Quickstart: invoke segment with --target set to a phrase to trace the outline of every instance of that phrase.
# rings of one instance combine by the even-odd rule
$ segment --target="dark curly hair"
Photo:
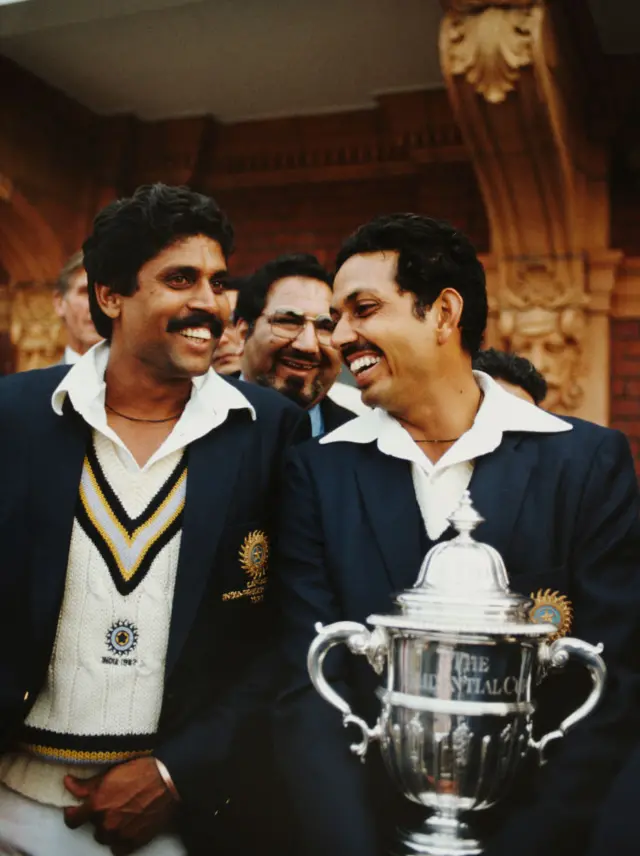
[[[107,285],[119,294],[130,296],[138,288],[137,275],[142,266],[180,238],[198,235],[204,235],[219,243],[226,260],[233,251],[234,232],[228,218],[213,199],[184,187],[174,187],[158,183],[138,187],[131,198],[123,198],[110,203],[95,217],[92,232],[83,244],[84,264],[87,273],[91,316],[98,333],[106,339],[111,339],[112,321],[101,309],[98,303],[95,288],[96,284]]]
[[[360,227],[343,243],[336,260],[336,271],[353,255],[396,250],[398,254],[396,282],[400,292],[412,292],[415,296],[414,310],[419,317],[423,317],[445,287],[455,289],[464,300],[460,324],[462,347],[472,356],[479,350],[486,326],[488,310],[485,274],[474,248],[466,236],[447,222],[408,213],[399,213],[378,217]]]
[[[332,288],[332,276],[320,263],[314,255],[306,253],[293,253],[280,256],[268,262],[257,270],[251,275],[244,278],[239,291],[238,299],[234,315],[236,321],[242,319],[246,321],[251,332],[258,318],[262,315],[271,286],[277,281],[286,277],[296,276],[305,277],[320,281]]]
[[[473,368],[484,372],[493,378],[503,380],[510,384],[520,387],[531,396],[536,405],[540,404],[547,395],[547,383],[544,377],[529,360],[516,354],[491,348],[478,352],[473,361]]]

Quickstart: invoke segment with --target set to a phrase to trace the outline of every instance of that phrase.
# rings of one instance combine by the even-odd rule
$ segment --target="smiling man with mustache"
[[[114,201],[98,214],[83,249],[92,319],[103,340],[74,364],[4,378],[0,384],[0,469],[5,500],[0,505],[0,621],[8,634],[24,643],[0,656],[0,832],[10,846],[35,856],[104,856],[137,852],[142,856],[252,852],[265,842],[264,823],[251,817],[269,803],[245,795],[262,768],[260,755],[244,737],[258,732],[248,721],[268,688],[269,675],[257,657],[270,640],[272,621],[267,598],[272,515],[284,450],[295,438],[309,436],[308,417],[281,395],[217,375],[210,367],[213,350],[230,316],[223,286],[234,235],[228,219],[212,199],[187,189],[157,185],[141,187],[131,197]]]
[[[333,399],[334,388],[340,369],[340,354],[331,341],[334,324],[330,312],[332,278],[312,254],[299,253],[281,256],[269,262],[243,281],[235,312],[237,329],[245,341],[242,363],[242,377],[251,382],[276,390],[309,412],[314,437],[335,429],[353,417],[355,412],[363,412],[357,392],[342,385],[340,403]]]
[[[340,621],[366,622],[369,615],[389,613],[394,594],[414,585],[427,550],[454,537],[449,521],[467,489],[483,520],[473,535],[501,552],[514,591],[543,600],[554,592],[573,604],[573,626],[562,629],[593,644],[603,642],[609,688],[598,710],[556,745],[543,771],[527,768],[511,787],[509,798],[495,809],[475,813],[476,831],[487,845],[483,856],[583,856],[598,804],[637,734],[637,699],[640,692],[639,618],[640,614],[640,500],[629,444],[622,433],[573,418],[561,419],[505,391],[484,372],[473,372],[473,359],[481,345],[488,314],[484,269],[467,237],[447,223],[412,213],[375,218],[346,239],[337,258],[332,300],[333,346],[339,348],[371,410],[319,440],[290,450],[280,511],[278,571],[283,655],[288,676],[277,707],[275,751],[289,790],[291,826],[299,833],[296,852],[305,856],[377,856],[409,850],[389,848],[395,824],[418,828],[427,814],[395,791],[377,750],[371,749],[364,766],[347,748],[358,734],[346,735],[340,714],[314,691],[307,670],[307,655],[317,627]],[[323,673],[358,716],[373,724],[380,713],[378,678],[364,657],[352,657],[345,647],[328,655]],[[553,730],[587,696],[580,675],[568,671],[536,692],[535,730],[540,734]],[[413,708],[433,704],[429,690],[415,675]],[[390,724],[385,723],[382,739],[396,739]]]

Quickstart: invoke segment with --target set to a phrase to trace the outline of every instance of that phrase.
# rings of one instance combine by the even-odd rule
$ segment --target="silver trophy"
[[[471,533],[482,519],[473,508],[468,491],[450,520],[458,533],[453,540],[436,545],[427,554],[414,587],[396,596],[394,614],[369,616],[373,631],[356,622],[343,621],[315,629],[319,632],[308,652],[308,669],[313,684],[322,697],[340,711],[345,725],[353,724],[362,730],[362,741],[350,747],[363,761],[370,741],[379,740],[385,765],[398,788],[411,800],[434,811],[419,830],[400,830],[394,855],[458,856],[482,853],[482,846],[459,815],[492,806],[507,793],[522,758],[533,749],[543,765],[547,747],[594,710],[604,690],[607,669],[600,655],[602,649],[575,638],[558,638],[552,611],[542,615],[543,622],[535,624],[530,616],[533,601],[510,591],[507,573],[500,554],[488,545],[475,541]],[[563,668],[571,657],[581,661],[590,672],[593,687],[587,699],[553,731],[536,741],[532,735],[532,684],[542,679],[549,670]],[[324,678],[323,661],[330,648],[344,642],[352,653],[366,656],[378,675],[386,669],[386,688],[380,688],[381,714],[373,729],[357,715]]]

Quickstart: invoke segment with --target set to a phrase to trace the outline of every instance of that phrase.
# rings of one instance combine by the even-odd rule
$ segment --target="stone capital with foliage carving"
[[[589,300],[580,287],[572,284],[551,265],[543,264],[523,264],[517,267],[514,278],[497,296],[498,330],[504,347],[529,359],[546,378],[548,385],[548,394],[543,405],[548,409],[571,412],[581,404],[584,394],[581,379],[583,368],[583,350],[587,321],[585,308]]]
[[[483,0],[452,0],[444,5],[448,10],[441,27],[440,44],[441,61],[444,69],[454,76],[463,75],[469,84],[490,103],[496,104],[504,101],[510,91],[515,88],[521,69],[532,63],[535,38],[539,35],[542,11],[541,3],[530,0],[516,0],[512,2],[487,2]]]
[[[44,367],[55,363],[61,356],[63,349],[63,332],[60,320],[56,315],[53,308],[51,284],[19,283],[15,288],[11,305],[10,338],[16,350],[16,370],[21,371]]]

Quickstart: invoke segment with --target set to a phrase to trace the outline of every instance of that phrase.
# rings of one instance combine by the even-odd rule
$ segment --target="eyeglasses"
[[[270,323],[273,334],[277,337],[293,341],[302,333],[308,323],[312,323],[319,344],[331,344],[331,338],[337,324],[328,313],[315,316],[308,316],[295,310],[285,309],[279,309],[265,319]]]

